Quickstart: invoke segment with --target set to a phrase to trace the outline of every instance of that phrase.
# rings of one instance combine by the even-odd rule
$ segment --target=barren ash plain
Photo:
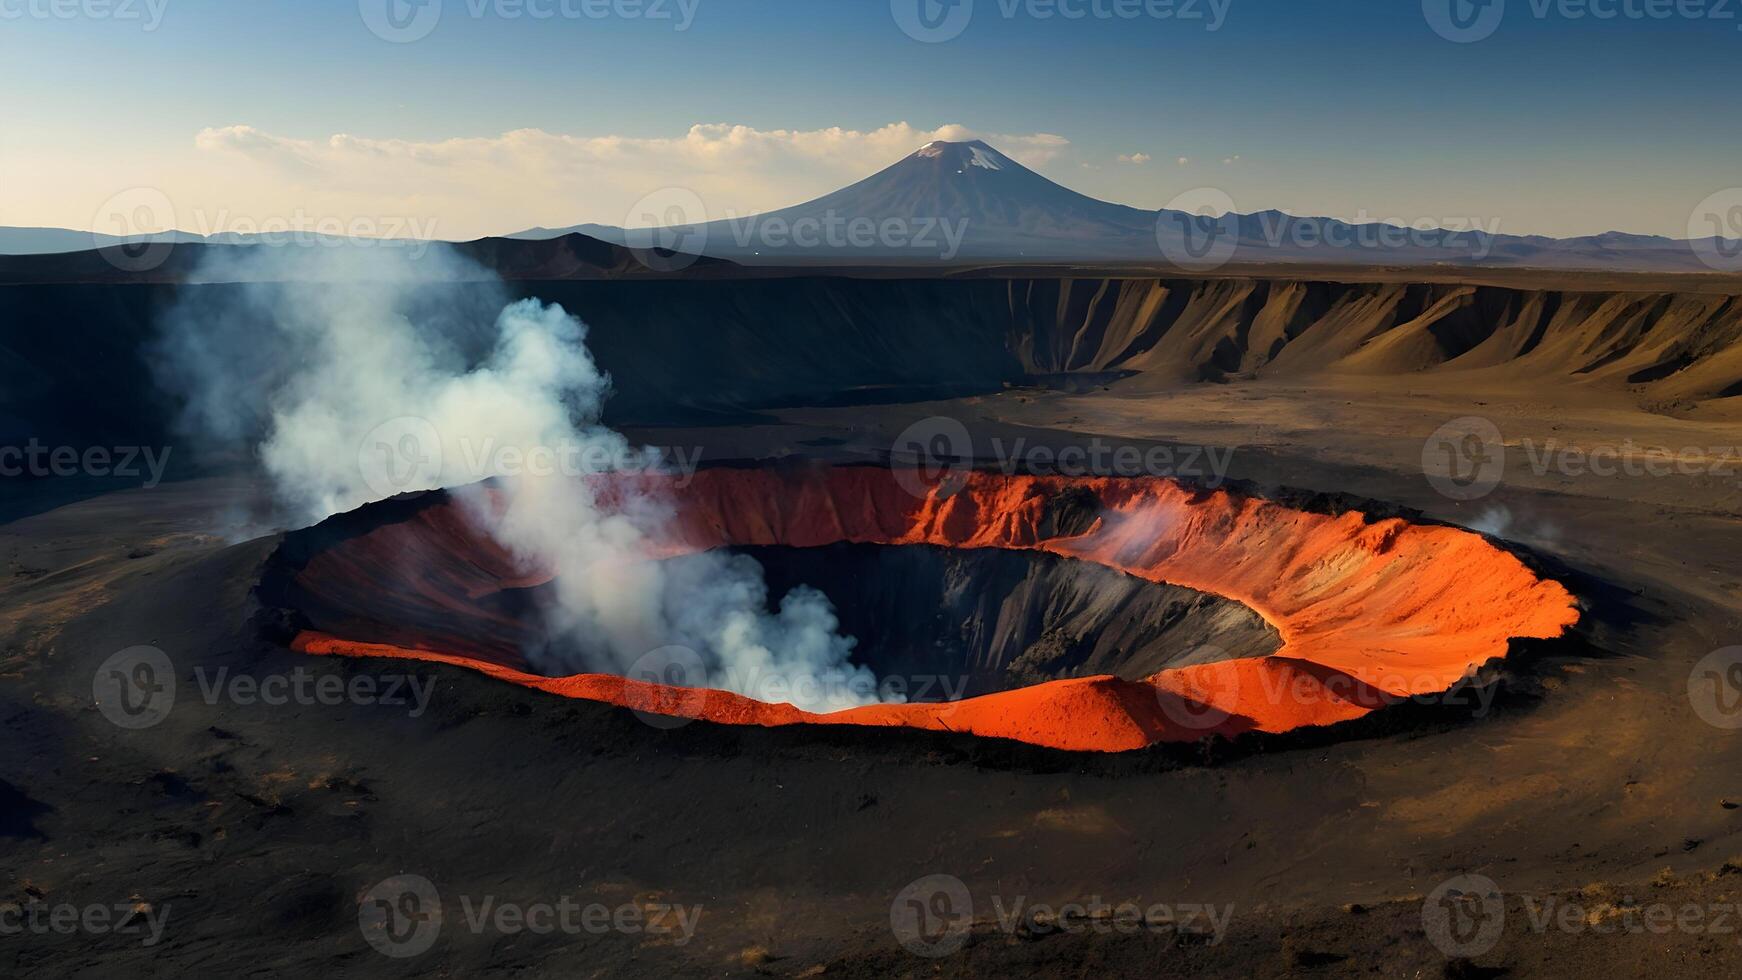
[[[673,553],[728,546],[760,559],[777,589],[807,581],[828,593],[884,675],[958,678],[972,700],[863,707],[855,723],[771,715],[765,706],[650,684],[541,688],[514,646],[550,577],[523,576],[455,528],[445,495],[412,493],[293,531],[270,530],[267,479],[251,461],[185,450],[151,361],[166,313],[245,287],[182,279],[212,246],[180,246],[165,266],[133,275],[89,255],[0,258],[0,320],[8,324],[0,417],[49,446],[170,448],[161,475],[0,480],[0,898],[22,910],[113,905],[119,931],[65,935],[51,925],[0,947],[0,971],[19,976],[322,974],[333,976],[1404,976],[1733,975],[1742,959],[1742,886],[1742,691],[1723,652],[1742,643],[1742,280],[1717,276],[1411,268],[1227,267],[1212,275],[1137,268],[746,268],[714,260],[653,272],[621,246],[571,237],[455,246],[502,277],[509,296],[557,303],[588,325],[587,343],[615,386],[604,417],[636,443],[699,451]],[[174,706],[148,726],[125,727],[99,691],[113,657],[143,646],[167,658]],[[383,956],[361,921],[395,876],[417,876],[441,893],[410,929],[433,940],[415,956]],[[471,928],[481,900],[524,905],[557,897],[622,919],[614,929]],[[1660,928],[1691,908],[1701,928]]]

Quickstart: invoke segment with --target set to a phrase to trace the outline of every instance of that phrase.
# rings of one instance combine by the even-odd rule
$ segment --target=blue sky
[[[322,214],[371,204],[443,215],[467,172],[482,181],[538,185],[551,213],[534,224],[617,219],[634,181],[587,154],[553,161],[544,149],[502,171],[467,156],[441,188],[388,188],[383,174],[303,149],[296,173],[234,141],[195,147],[202,130],[241,126],[274,139],[322,147],[335,133],[415,148],[526,130],[575,139],[675,140],[696,124],[736,124],[764,133],[960,125],[979,133],[1059,136],[1066,144],[1017,158],[1088,194],[1153,208],[1198,185],[1225,189],[1243,211],[1273,207],[1348,217],[1497,219],[1506,233],[1582,234],[1615,228],[1683,236],[1689,212],[1710,193],[1742,183],[1731,68],[1742,61],[1742,3],[1709,0],[1718,17],[1642,16],[1657,0],[1510,0],[1491,37],[1461,45],[1436,34],[1419,0],[1228,0],[1220,29],[1208,30],[1210,0],[1190,4],[1197,18],[1130,16],[1041,17],[1051,0],[975,0],[966,28],[944,43],[920,43],[902,32],[889,0],[696,0],[689,29],[677,31],[678,0],[660,0],[672,18],[514,15],[522,2],[554,9],[561,0],[441,0],[441,18],[424,38],[395,44],[370,33],[357,0],[0,0],[0,223],[89,227],[91,210],[130,182],[143,182],[208,213],[284,212],[302,198]],[[730,209],[770,206],[769,193],[810,194],[894,162],[884,142],[844,140],[834,161],[781,153],[776,138],[743,157],[671,163],[657,181],[685,181],[684,165],[719,170],[697,178]],[[452,218],[460,231],[509,231],[539,203],[504,197],[500,229],[484,205]],[[570,163],[567,187],[548,171],[522,182],[515,169]],[[764,168],[756,180],[733,192],[730,168]],[[55,1],[87,12],[69,18],[42,13]],[[1057,0],[1084,11],[1097,0]],[[162,22],[145,29],[157,3]]]

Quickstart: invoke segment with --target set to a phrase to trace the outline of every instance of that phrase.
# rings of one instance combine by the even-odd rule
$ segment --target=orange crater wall
[[[1193,490],[1162,478],[1060,478],[971,473],[921,496],[908,492],[893,472],[866,466],[826,469],[712,469],[668,490],[679,506],[668,549],[674,553],[732,545],[819,546],[838,542],[1043,550],[1245,602],[1278,629],[1284,644],[1270,656],[1164,670],[1138,682],[1098,676],[1063,680],[946,704],[874,705],[821,716],[724,692],[671,688],[609,675],[536,676],[500,652],[395,646],[310,629],[293,642],[306,653],[409,658],[460,664],[527,687],[656,713],[733,724],[830,723],[964,732],[1071,750],[1116,751],[1248,731],[1279,732],[1354,719],[1399,698],[1443,692],[1485,662],[1505,656],[1510,639],[1559,636],[1579,618],[1572,596],[1558,583],[1540,578],[1510,554],[1472,532],[1350,513],[1323,516],[1235,492]],[[317,553],[295,577],[300,590],[338,604],[387,591],[458,612],[493,592],[549,579],[517,570],[507,555],[473,531],[449,502]],[[1047,501],[1068,487],[1087,487],[1105,507],[1090,531],[1076,536],[1046,536]],[[392,591],[371,586],[391,579]]]

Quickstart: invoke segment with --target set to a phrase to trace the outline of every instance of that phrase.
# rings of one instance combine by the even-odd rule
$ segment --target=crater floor
[[[1110,752],[1248,731],[1276,732],[1352,720],[1400,699],[1445,691],[1489,661],[1505,657],[1514,638],[1555,638],[1579,619],[1570,594],[1476,533],[1353,512],[1318,513],[1227,490],[1203,491],[1163,478],[1049,478],[969,472],[917,493],[907,477],[882,467],[707,469],[673,493],[677,515],[661,548],[671,556],[729,546],[812,550],[841,544],[1033,553],[1239,602],[1276,630],[1279,647],[1243,649],[1238,657],[1162,651],[1160,630],[1144,629],[1086,642],[1088,632],[1044,642],[1049,622],[1023,613],[1022,604],[980,619],[992,632],[949,657],[898,643],[897,662],[964,671],[984,694],[948,703],[877,704],[819,715],[722,691],[695,692],[606,674],[547,677],[530,670],[522,651],[539,641],[525,594],[551,578],[522,569],[440,492],[373,505],[288,536],[262,582],[262,601],[282,611],[300,652],[435,660],[468,665],[524,686],[666,714],[737,724],[784,725],[818,721],[973,733],[1062,749]],[[1133,607],[1178,620],[1178,592]],[[1202,634],[1215,612],[1180,633],[1180,639]],[[917,641],[930,629],[922,621],[906,624]],[[1006,613],[1023,626],[998,636]],[[1057,608],[1054,629],[1074,615]]]

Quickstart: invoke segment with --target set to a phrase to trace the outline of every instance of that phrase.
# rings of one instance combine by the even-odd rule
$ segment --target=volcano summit
[[[589,223],[560,229],[534,228],[507,237],[541,240],[579,233],[621,245],[729,258],[749,264],[909,265],[1070,262],[1173,267],[1202,272],[1228,264],[1371,265],[1404,264],[1612,271],[1711,272],[1705,257],[1734,249],[1726,239],[1682,240],[1617,232],[1566,239],[1502,234],[1499,220],[1477,216],[1388,216],[1379,220],[1298,216],[1276,209],[1240,212],[1231,190],[1213,185],[1181,190],[1161,209],[1151,210],[1103,201],[1070,189],[1023,165],[981,139],[961,141],[935,140],[861,181],[801,204],[757,214],[711,218],[718,208],[688,189],[669,188],[643,199],[626,228]]]

